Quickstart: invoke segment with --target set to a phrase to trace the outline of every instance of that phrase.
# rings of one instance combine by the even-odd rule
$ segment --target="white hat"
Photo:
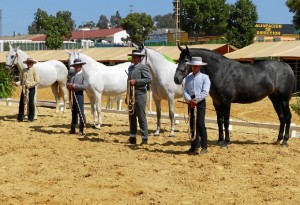
[[[201,57],[192,57],[192,59],[186,63],[189,65],[207,65],[207,63],[203,62]]]

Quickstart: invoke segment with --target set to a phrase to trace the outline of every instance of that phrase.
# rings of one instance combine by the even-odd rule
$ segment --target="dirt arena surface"
[[[70,110],[65,114],[55,114],[54,108],[38,107],[38,119],[32,123],[22,122],[16,122],[18,103],[7,107],[4,102],[0,102],[0,124],[1,128],[0,149],[0,204],[157,204],[300,204],[300,138],[290,138],[288,148],[274,145],[277,138],[277,130],[234,126],[231,132],[231,143],[227,150],[216,146],[217,134],[217,126],[213,124],[206,124],[209,141],[209,147],[208,154],[201,156],[190,156],[184,153],[189,147],[186,124],[182,120],[175,128],[176,138],[169,138],[169,120],[162,119],[163,132],[160,137],[149,136],[149,145],[131,145],[127,143],[128,135],[128,116],[104,113],[102,130],[97,130],[90,127],[92,117],[88,109],[86,115],[88,121],[87,138],[68,134],[71,120]],[[232,109],[232,116],[248,121],[279,123],[270,101],[267,99],[250,105],[241,105],[233,104]],[[50,89],[39,90],[39,100],[53,100]],[[215,118],[211,99],[207,99],[207,117]],[[176,102],[176,112],[181,115],[186,114],[186,107],[182,104]],[[148,117],[150,135],[154,133],[156,126],[154,118]],[[293,113],[293,122],[300,126],[300,118]],[[166,114],[167,107],[165,102],[162,110]],[[18,90],[13,97],[18,98]]]

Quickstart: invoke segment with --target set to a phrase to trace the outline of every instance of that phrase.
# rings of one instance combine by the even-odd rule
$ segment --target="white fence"
[[[230,125],[232,130],[232,126],[238,126],[253,127],[258,128],[275,129],[275,130],[279,129],[279,124],[271,123],[248,122],[244,121],[236,121],[230,120]],[[120,105],[118,109],[118,110],[114,109],[110,109],[102,108],[103,113],[104,112],[111,113],[128,115],[128,111],[126,110],[122,110]],[[300,132],[300,126],[296,126],[296,124],[295,123],[291,123],[290,130],[290,137],[298,137],[296,132]],[[37,106],[56,107],[56,105],[55,101],[37,101]],[[0,101],[5,102],[7,106],[9,106],[13,103],[19,103],[19,100],[14,99],[10,98],[1,98]],[[175,120],[179,122],[180,120],[183,121],[187,121],[186,117],[175,114]],[[217,124],[217,119],[207,118],[205,120],[206,123],[210,123]],[[146,113],[148,117],[156,117],[156,113],[152,112],[152,108],[150,108],[150,112]],[[163,119],[169,119],[169,115],[161,115],[162,120]],[[92,108],[88,105],[85,105],[84,108],[85,110],[89,110]],[[63,103],[60,103],[60,110],[64,109],[63,108]]]

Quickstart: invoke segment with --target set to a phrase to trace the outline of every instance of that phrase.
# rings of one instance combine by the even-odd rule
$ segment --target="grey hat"
[[[189,65],[207,65],[207,63],[203,62],[201,57],[192,57],[192,59],[186,63]]]
[[[139,50],[133,50],[131,54],[128,54],[128,56],[144,56],[146,55]]]
[[[69,65],[71,66],[78,65],[83,65],[87,63],[81,61],[81,59],[77,59],[79,58],[75,59],[73,64]]]

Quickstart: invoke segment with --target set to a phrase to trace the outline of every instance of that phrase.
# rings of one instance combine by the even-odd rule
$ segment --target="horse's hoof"
[[[99,123],[98,125],[94,125],[94,128],[97,129],[101,129],[101,125]]]
[[[280,145],[280,141],[282,140],[278,139],[277,140],[275,143],[276,145]]]
[[[172,133],[168,136],[171,137],[175,137],[175,135],[176,134]]]
[[[159,131],[156,131],[154,134],[154,136],[159,136],[160,132],[159,134]]]
[[[282,144],[282,146],[287,147],[289,146],[287,142],[288,141],[283,141]]]
[[[227,142],[223,142],[221,146],[221,148],[228,148],[228,143]]]
[[[223,145],[223,141],[218,141],[217,144],[218,146],[222,147]]]

